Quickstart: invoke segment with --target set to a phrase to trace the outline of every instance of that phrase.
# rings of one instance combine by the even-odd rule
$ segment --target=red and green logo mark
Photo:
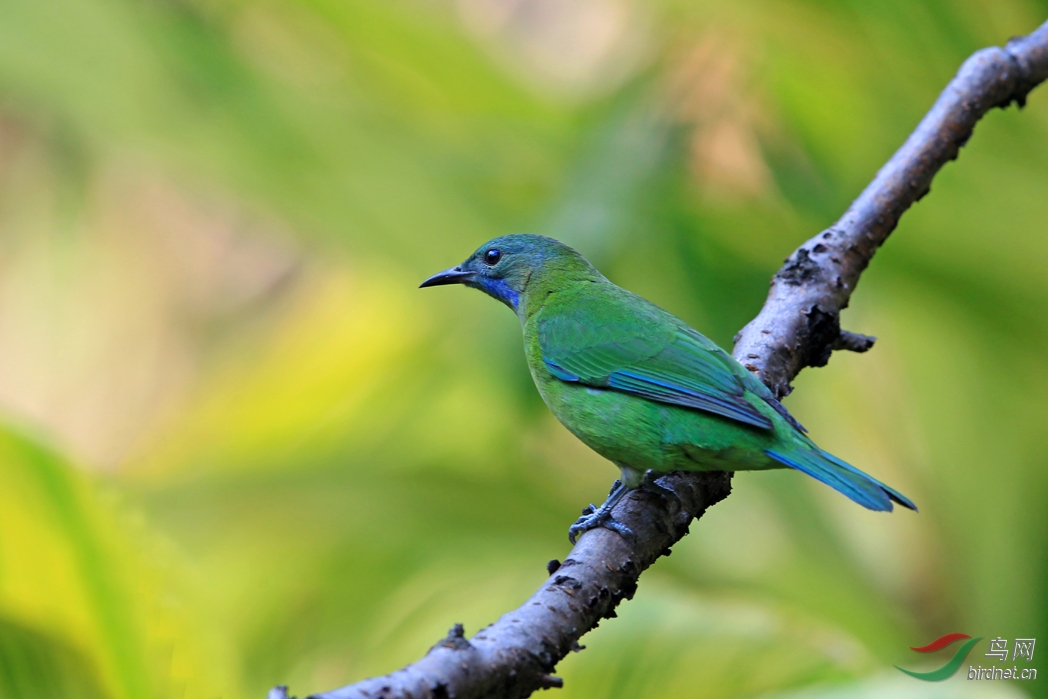
[[[917,672],[894,666],[899,670],[915,678],[926,681],[942,681],[956,673],[971,649],[982,637],[973,638],[966,634],[960,633],[952,633],[943,636],[922,647],[911,647],[915,652],[928,653],[937,651],[961,639],[969,639],[959,647],[953,657],[942,667],[936,670],[928,672]]]

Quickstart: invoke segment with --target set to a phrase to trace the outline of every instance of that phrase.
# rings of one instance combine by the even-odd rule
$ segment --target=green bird
[[[513,308],[522,324],[526,359],[535,384],[549,409],[570,432],[621,469],[621,476],[600,508],[589,507],[568,531],[572,544],[580,533],[600,525],[630,537],[633,533],[610,516],[615,505],[629,489],[645,486],[663,491],[654,478],[671,471],[795,469],[823,482],[870,510],[891,511],[893,501],[916,511],[910,499],[818,447],[768,388],[721,348],[675,316],[609,281],[575,250],[552,238],[518,233],[497,238],[480,247],[465,262],[426,279],[420,287],[459,284],[478,289]]]

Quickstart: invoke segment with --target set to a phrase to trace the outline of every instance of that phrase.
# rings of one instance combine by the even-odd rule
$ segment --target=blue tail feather
[[[892,501],[915,511],[917,506],[902,494],[836,457],[813,446],[810,448],[797,448],[786,453],[773,450],[766,450],[766,454],[777,461],[805,473],[837,490],[859,504],[871,510],[889,512],[893,510]]]

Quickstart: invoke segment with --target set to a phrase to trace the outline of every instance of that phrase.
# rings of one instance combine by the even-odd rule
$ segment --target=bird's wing
[[[745,369],[712,342],[662,310],[631,294],[626,299],[602,294],[579,303],[563,304],[539,315],[537,327],[542,359],[552,375],[563,381],[616,390],[659,402],[683,406],[715,414],[761,428],[772,429],[772,422],[744,398],[748,386],[741,374]]]

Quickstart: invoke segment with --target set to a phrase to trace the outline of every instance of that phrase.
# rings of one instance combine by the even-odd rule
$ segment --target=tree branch
[[[1030,35],[1010,40],[1005,48],[989,48],[976,52],[966,61],[919,125],[837,223],[799,247],[773,277],[768,298],[759,315],[736,335],[734,356],[764,381],[781,399],[791,391],[789,382],[806,366],[825,366],[834,348],[865,352],[874,340],[840,330],[839,312],[846,307],[862,272],[898,223],[903,213],[930,190],[932,178],[947,162],[957,157],[979,119],[993,107],[1007,107],[1012,101],[1023,107],[1028,92],[1048,77],[1048,21]]]
[[[839,312],[846,307],[863,270],[897,224],[902,214],[929,191],[932,179],[945,163],[956,158],[978,121],[988,110],[1015,102],[1022,107],[1029,91],[1048,77],[1048,21],[1032,34],[1011,40],[1005,48],[982,49],[967,60],[917,128],[836,224],[800,246],[773,277],[768,298],[759,315],[736,335],[734,356],[782,398],[791,390],[789,382],[806,366],[825,366],[833,350],[867,351],[875,339],[840,330]],[[458,624],[419,661],[387,676],[369,679],[316,696],[312,699],[521,699],[540,689],[562,686],[560,679],[549,674],[568,652],[580,650],[578,640],[602,619],[614,617],[616,604],[633,596],[641,573],[687,533],[690,522],[729,494],[731,473],[675,473],[658,479],[677,496],[665,498],[640,490],[628,494],[614,510],[614,516],[638,534],[634,543],[604,528],[585,532],[564,563],[549,562],[550,577],[526,603],[468,640]],[[286,687],[275,687],[268,699],[287,699]]]

